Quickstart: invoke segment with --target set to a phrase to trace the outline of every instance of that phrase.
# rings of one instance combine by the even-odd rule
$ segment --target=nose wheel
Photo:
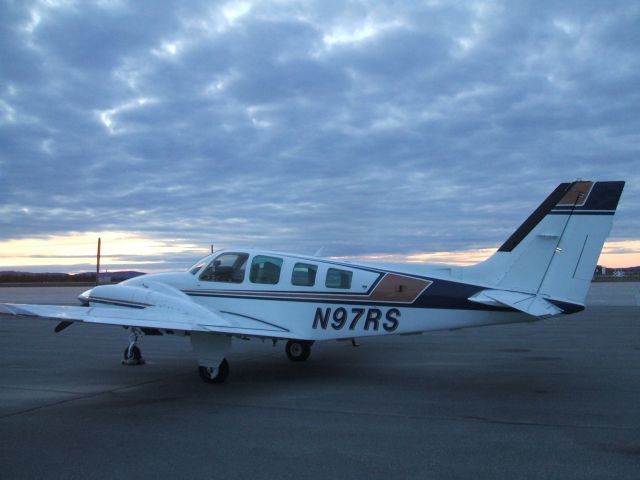
[[[141,351],[137,344],[142,335],[137,329],[133,329],[129,337],[129,344],[127,348],[125,348],[123,358],[122,365],[141,365],[145,363],[144,359],[142,357]]]
[[[290,340],[286,342],[285,350],[286,354],[289,360],[296,362],[301,362],[306,360],[309,358],[311,351],[311,345],[314,343],[309,341],[295,340]]]

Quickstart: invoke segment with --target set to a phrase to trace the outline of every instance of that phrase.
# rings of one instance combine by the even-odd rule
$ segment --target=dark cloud
[[[220,3],[202,2],[133,2],[33,2],[4,2],[1,13],[0,58],[0,240],[77,231],[119,230],[198,243],[246,244],[311,253],[324,244],[327,255],[450,250],[498,245],[557,183],[577,178],[626,179],[628,183],[612,235],[619,239],[637,238],[640,214],[639,174],[634,170],[639,153],[640,7],[626,2],[509,2],[388,6],[373,2]]]

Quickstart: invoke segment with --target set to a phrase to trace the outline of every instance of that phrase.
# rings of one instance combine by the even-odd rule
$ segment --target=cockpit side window
[[[205,269],[200,276],[200,280],[231,283],[241,283],[244,279],[247,262],[249,255],[245,253],[223,253],[214,259]]]
[[[250,276],[250,280],[252,283],[263,284],[277,284],[279,280],[281,269],[283,262],[282,258],[260,255],[256,255],[252,262]]]

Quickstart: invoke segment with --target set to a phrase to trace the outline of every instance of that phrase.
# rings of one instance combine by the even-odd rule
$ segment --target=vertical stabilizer
[[[478,266],[476,274],[480,274],[492,287],[503,290],[522,292],[583,305],[601,249],[611,229],[614,214],[624,186],[623,181],[598,182],[579,181],[560,184],[507,240],[494,255]]]

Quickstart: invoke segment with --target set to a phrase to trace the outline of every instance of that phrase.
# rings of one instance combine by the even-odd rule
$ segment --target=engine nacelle
[[[179,290],[160,282],[147,281],[135,286],[130,286],[121,284],[96,286],[88,292],[84,292],[79,298],[82,302],[85,298],[90,306],[108,306],[116,308],[131,308],[144,309],[154,307],[196,316],[193,318],[209,316],[211,312],[193,301],[185,294]]]

